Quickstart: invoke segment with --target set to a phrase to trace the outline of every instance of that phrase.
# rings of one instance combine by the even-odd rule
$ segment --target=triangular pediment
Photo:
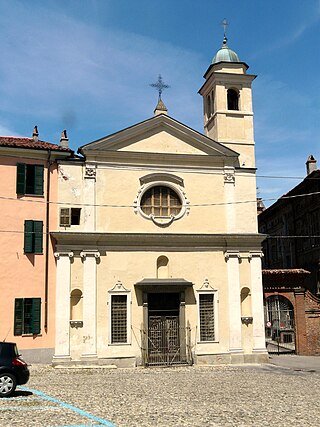
[[[232,150],[164,114],[160,114],[145,121],[80,147],[79,152],[87,156],[91,154],[103,153],[114,152],[150,153],[167,154],[192,155],[223,157],[230,157],[237,158],[239,154]]]

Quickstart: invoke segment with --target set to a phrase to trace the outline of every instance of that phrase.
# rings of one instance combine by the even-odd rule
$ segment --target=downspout
[[[46,201],[46,241],[45,248],[46,246],[45,261],[45,292],[44,301],[45,305],[44,314],[44,328],[47,333],[48,327],[48,300],[49,278],[49,235],[50,205],[50,170],[52,163],[50,160],[51,158],[51,150],[48,150],[47,171],[47,178]]]

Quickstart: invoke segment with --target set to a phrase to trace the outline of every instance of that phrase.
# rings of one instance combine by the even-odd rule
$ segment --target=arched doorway
[[[295,338],[294,315],[294,311],[293,306],[289,300],[283,296],[279,295],[273,295],[266,298],[265,309],[266,341],[267,352],[275,354],[295,353]]]

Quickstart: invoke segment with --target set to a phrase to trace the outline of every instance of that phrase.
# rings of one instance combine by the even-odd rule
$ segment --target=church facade
[[[259,362],[268,361],[265,346],[261,268],[261,236],[257,231],[256,206],[256,187],[251,86],[254,76],[246,73],[248,68],[228,46],[226,38],[204,76],[205,82],[199,92],[203,98],[204,112],[204,135],[170,117],[160,97],[154,117],[83,146],[78,150],[84,158],[59,162],[59,227],[51,234],[56,243],[56,334],[54,364],[71,363],[95,363],[121,366],[154,365]]]

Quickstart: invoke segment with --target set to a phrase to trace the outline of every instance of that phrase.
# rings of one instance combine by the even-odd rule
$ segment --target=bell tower
[[[225,30],[222,48],[215,55],[209,67],[204,75],[205,82],[198,92],[203,96],[204,119],[204,126],[205,134],[212,139],[224,145],[240,154],[239,161],[241,167],[248,168],[255,168],[254,147],[253,113],[252,108],[252,82],[256,76],[247,73],[248,65],[240,60],[237,54],[228,47],[226,34]]]

